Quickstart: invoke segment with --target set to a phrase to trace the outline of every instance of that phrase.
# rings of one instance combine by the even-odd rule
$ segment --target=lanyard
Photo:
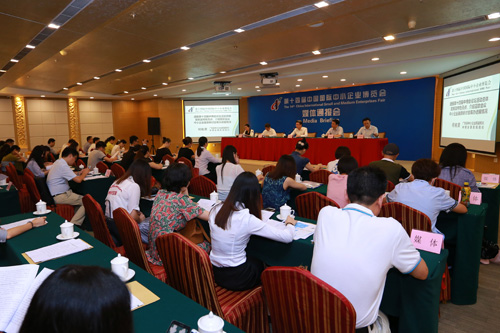
[[[344,208],[341,210],[349,210],[356,211],[369,216],[371,217],[375,216],[373,215],[368,213],[360,210],[359,209],[351,208]]]

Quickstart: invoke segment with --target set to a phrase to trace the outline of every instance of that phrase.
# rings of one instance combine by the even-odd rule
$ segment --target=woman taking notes
[[[243,168],[239,164],[239,158],[235,147],[231,145],[227,145],[224,149],[222,156],[222,163],[216,167],[217,181],[217,186],[218,198],[223,201],[225,200],[235,180],[238,175],[244,172]]]
[[[215,167],[212,168],[209,164],[212,163],[221,163],[221,158],[215,158],[207,149],[208,145],[208,141],[206,137],[199,137],[199,144],[195,156],[195,167],[199,169],[199,175],[207,177],[215,183],[217,183],[217,176],[215,172]],[[211,172],[209,168],[213,170]]]
[[[261,221],[260,185],[255,175],[249,172],[244,172],[236,178],[225,202],[212,209],[209,220],[212,242],[212,249],[210,256],[213,267],[215,282],[220,286],[227,289],[236,291],[250,289],[260,283],[260,276],[265,267],[262,261],[246,256],[245,250],[251,235],[256,235],[285,243],[293,242],[295,220],[289,215],[283,228],[276,228]]]

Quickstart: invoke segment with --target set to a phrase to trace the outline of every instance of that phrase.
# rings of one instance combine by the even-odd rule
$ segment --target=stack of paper
[[[312,189],[316,188],[322,185],[323,184],[311,181],[304,181],[302,182],[307,188]]]
[[[26,254],[34,263],[38,263],[62,257],[79,252],[92,248],[92,246],[80,239],[72,239],[65,241],[61,242],[48,246],[34,250],[26,252]]]
[[[14,222],[7,224],[1,225],[2,228],[6,230],[19,226],[23,225],[34,220],[34,218],[31,218],[23,220],[15,222]]]
[[[306,239],[313,235],[315,231],[316,227],[316,225],[311,223],[300,221],[297,220],[297,222],[295,226],[295,231],[294,240],[302,239]],[[270,219],[266,222],[270,225],[276,228],[282,228],[280,229],[286,228],[285,223],[272,219]]]
[[[93,176],[88,177],[90,176],[88,176],[84,178],[84,181],[95,180],[95,179],[108,178],[104,175],[97,175]]]

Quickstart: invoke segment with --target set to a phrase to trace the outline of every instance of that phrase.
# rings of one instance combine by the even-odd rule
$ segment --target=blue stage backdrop
[[[386,137],[400,147],[400,160],[414,160],[431,157],[435,87],[435,77],[421,79],[323,90],[267,96],[252,97],[248,98],[249,120],[251,126],[254,131],[259,133],[264,130],[264,124],[268,122],[278,132],[291,133],[295,127],[295,121],[300,118],[309,132],[317,132],[318,138],[330,128],[332,119],[338,119],[345,132],[357,132],[362,125],[362,119],[368,116],[380,132],[386,132]]]

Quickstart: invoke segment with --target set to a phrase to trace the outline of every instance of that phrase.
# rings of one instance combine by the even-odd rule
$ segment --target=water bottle
[[[471,189],[468,182],[464,182],[464,186],[461,190],[461,203],[468,207],[470,200]]]

